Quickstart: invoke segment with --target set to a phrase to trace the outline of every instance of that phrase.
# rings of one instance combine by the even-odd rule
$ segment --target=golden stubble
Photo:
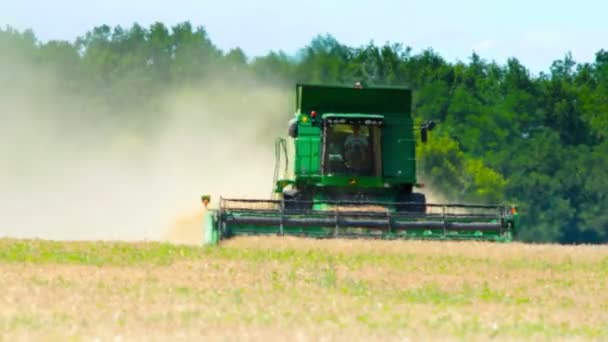
[[[452,338],[460,336],[469,340],[484,340],[496,333],[499,340],[549,336],[576,339],[590,337],[583,329],[601,329],[607,320],[608,295],[604,269],[608,254],[606,246],[574,246],[404,241],[324,240],[269,237],[232,239],[196,260],[178,261],[170,265],[105,266],[13,264],[1,264],[0,326],[5,337],[96,337],[113,339],[117,336],[129,339],[156,338],[277,339],[302,337],[309,339],[353,339]],[[536,325],[539,330],[527,336],[516,327],[527,324]],[[563,335],[556,329],[565,329],[569,335]]]

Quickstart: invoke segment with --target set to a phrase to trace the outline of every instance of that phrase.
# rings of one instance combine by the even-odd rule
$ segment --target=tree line
[[[439,122],[428,143],[418,147],[420,176],[449,199],[480,203],[493,202],[516,203],[522,216],[521,239],[525,241],[570,243],[608,243],[608,139],[608,51],[597,51],[593,63],[577,63],[569,53],[553,62],[547,72],[534,75],[514,57],[503,64],[487,61],[474,52],[466,61],[447,61],[431,49],[416,53],[409,47],[399,44],[369,44],[357,47],[346,46],[329,35],[316,37],[294,56],[278,51],[259,57],[249,57],[239,48],[223,51],[213,44],[203,27],[194,27],[186,21],[170,28],[159,22],[146,28],[136,24],[129,28],[102,26],[96,27],[74,41],[39,41],[31,31],[19,31],[8,27],[0,30],[0,81],[6,90],[24,82],[19,73],[28,72],[11,66],[15,59],[35,66],[36,73],[51,73],[61,76],[61,81],[53,85],[68,92],[91,95],[86,107],[102,107],[117,116],[128,117],[135,127],[145,129],[161,112],[153,99],[172,85],[198,85],[217,80],[244,83],[249,85],[289,88],[285,96],[292,96],[291,89],[295,83],[350,84],[361,82],[366,86],[408,86],[414,90],[413,114],[418,121],[432,119]],[[86,108],[80,113],[86,117]]]

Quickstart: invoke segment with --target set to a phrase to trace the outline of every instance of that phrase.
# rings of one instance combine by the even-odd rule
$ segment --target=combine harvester
[[[274,184],[274,195],[268,200],[236,199],[220,198],[218,208],[206,212],[204,226],[204,244],[217,244],[221,239],[247,235],[284,235],[323,238],[354,238],[464,240],[511,241],[518,228],[518,215],[515,208],[501,205],[427,204],[424,195],[413,190],[423,186],[417,182],[415,151],[416,144],[414,123],[411,114],[412,91],[404,88],[374,88],[297,85],[295,118],[290,121],[288,131],[289,139],[279,138],[276,143],[277,157]],[[426,143],[428,132],[436,126],[434,122],[428,121],[419,126],[421,142]],[[211,198],[203,195],[202,200],[206,208]]]

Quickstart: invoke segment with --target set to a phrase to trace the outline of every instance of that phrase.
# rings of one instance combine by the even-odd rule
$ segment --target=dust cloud
[[[216,81],[171,88],[151,100],[157,114],[147,116],[146,108],[137,107],[142,101],[114,105],[110,107],[98,105],[93,94],[105,91],[99,88],[89,92],[66,88],[62,75],[25,62],[0,58],[0,225],[0,237],[82,240],[96,239],[111,240],[153,240],[166,239],[189,243],[198,233],[202,207],[199,195],[210,194],[216,202],[220,195],[250,198],[266,198],[270,195],[274,161],[273,142],[275,137],[281,135],[291,114],[292,90],[247,82],[241,85],[223,81],[220,74]]]
[[[414,191],[422,193],[425,195],[427,203],[432,204],[444,204],[454,202],[452,201],[451,201],[444,195],[439,191],[437,191],[435,186],[430,186],[425,184],[425,187]]]

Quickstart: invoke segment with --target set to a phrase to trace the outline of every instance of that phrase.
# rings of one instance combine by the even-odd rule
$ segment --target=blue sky
[[[95,26],[103,24],[129,26],[134,22],[146,25],[159,21],[169,25],[184,21],[204,26],[215,44],[225,50],[238,46],[242,47],[249,56],[262,55],[271,50],[281,50],[292,54],[309,42],[315,35],[329,33],[343,43],[353,46],[363,45],[372,40],[376,43],[399,42],[412,47],[417,52],[430,46],[450,61],[467,59],[474,50],[485,59],[503,63],[508,57],[515,56],[534,72],[547,70],[553,60],[563,57],[570,50],[577,61],[590,63],[599,49],[608,49],[608,1],[518,0],[503,1],[479,0],[440,1],[380,0],[371,1],[355,0],[310,0],[306,1],[272,0],[245,1],[227,0],[175,0],[171,1],[143,0],[113,0],[95,1],[61,0],[50,1],[36,0],[0,0],[0,26],[9,25],[19,29],[32,28],[41,40],[58,39],[72,40]]]

